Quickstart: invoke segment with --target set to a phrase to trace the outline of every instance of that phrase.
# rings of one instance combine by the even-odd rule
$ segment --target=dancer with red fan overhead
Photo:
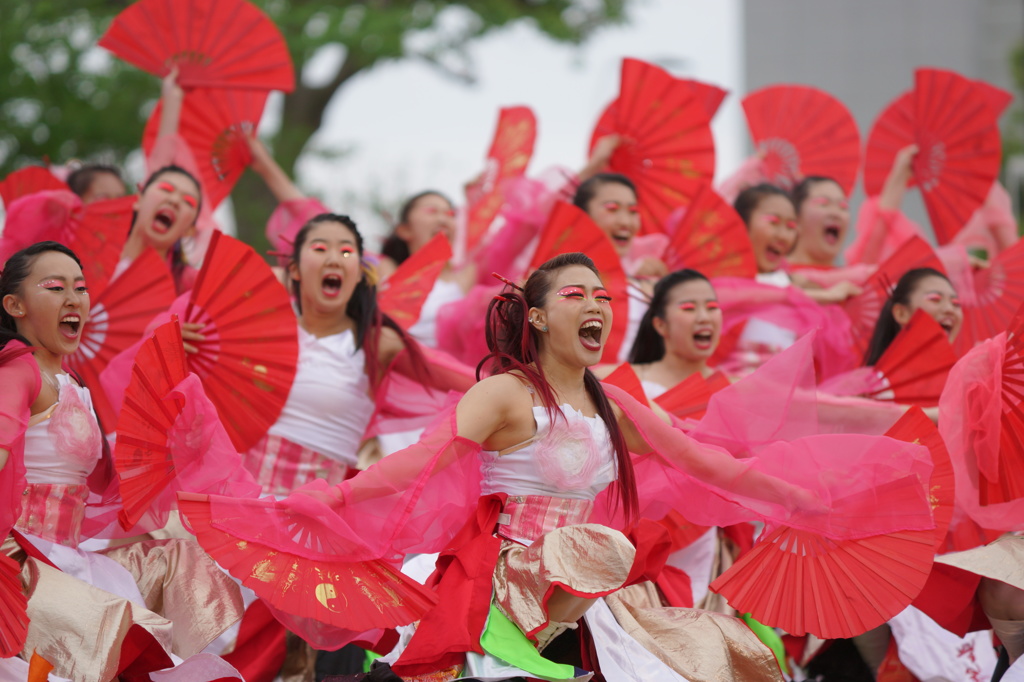
[[[740,461],[720,449],[695,444],[621,391],[603,388],[586,369],[599,360],[612,323],[606,292],[590,261],[581,254],[564,254],[542,265],[528,280],[523,294],[507,289],[492,305],[490,327],[496,375],[481,381],[414,446],[386,458],[339,487],[317,482],[278,502],[182,496],[182,510],[205,548],[243,577],[265,558],[276,563],[297,561],[312,572],[320,561],[351,562],[351,569],[332,568],[330,599],[316,599],[325,591],[311,582],[294,583],[283,573],[265,583],[250,581],[257,593],[278,594],[287,584],[290,602],[277,601],[292,627],[321,646],[336,646],[392,621],[399,605],[391,598],[360,616],[331,607],[334,599],[357,599],[370,562],[448,548],[440,563],[448,569],[433,579],[440,604],[419,614],[419,626],[392,659],[399,675],[454,669],[491,677],[505,673],[567,680],[579,676],[571,665],[554,668],[537,651],[584,616],[596,639],[585,667],[600,668],[608,679],[670,679],[673,671],[693,679],[707,674],[682,668],[690,663],[736,672],[737,679],[777,679],[773,657],[736,621],[683,610],[652,608],[646,587],[593,601],[638,581],[659,563],[645,530],[638,533],[639,551],[618,531],[639,514],[659,518],[674,507],[699,523],[732,523],[758,518],[840,538],[933,524],[919,476],[927,476],[928,456],[916,445],[869,438],[857,442],[825,436],[803,443],[778,443],[758,457]],[[685,645],[681,638],[712,636],[701,645],[702,660],[667,654]],[[828,461],[791,467],[798,450],[806,446]],[[644,646],[621,630],[646,626],[658,629]],[[621,666],[623,650],[634,665],[631,670]],[[378,573],[374,583],[401,579]],[[834,500],[835,509],[822,508],[824,499]],[[404,619],[417,617],[402,605]]]
[[[67,357],[76,350],[90,311],[89,297],[81,266],[73,252],[56,242],[41,242],[11,256],[0,278],[0,340],[5,354],[24,348],[25,353],[0,367],[3,383],[0,458],[25,492],[9,498],[16,516],[15,531],[4,542],[2,553],[22,564],[22,581],[28,588],[29,627],[23,657],[36,652],[55,665],[55,674],[72,679],[114,680],[119,675],[139,675],[173,665],[169,653],[185,658],[197,653],[241,616],[241,600],[233,584],[192,544],[181,541],[129,544],[97,555],[76,549],[83,539],[111,531],[108,527],[120,504],[88,390],[62,368]]]
[[[85,164],[77,167],[68,174],[66,181],[69,189],[81,198],[83,203],[87,204],[92,202],[118,198],[125,196],[128,192],[119,170],[113,166],[101,164]]]

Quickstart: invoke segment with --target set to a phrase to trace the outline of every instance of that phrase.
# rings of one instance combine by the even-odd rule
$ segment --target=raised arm
[[[246,139],[252,158],[251,168],[262,178],[269,189],[279,203],[283,203],[287,201],[306,199],[305,195],[277,163],[259,138],[251,134],[247,134]]]

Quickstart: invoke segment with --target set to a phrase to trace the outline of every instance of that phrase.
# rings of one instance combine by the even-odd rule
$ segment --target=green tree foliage
[[[33,0],[29,2],[5,2],[0,14],[0,175],[43,158],[59,163],[74,157],[120,163],[139,146],[145,121],[159,94],[159,81],[94,46],[115,15],[130,3],[120,0]],[[455,78],[471,84],[474,75],[467,49],[475,39],[518,21],[530,21],[538,31],[556,41],[578,44],[603,25],[624,21],[627,0],[340,0],[253,0],[276,22],[287,42],[299,77],[305,65],[325,46],[340,45],[344,55],[331,78],[314,86],[298,80],[296,91],[285,98],[281,130],[272,144],[276,158],[291,173],[309,138],[317,131],[329,101],[352,77],[382,63],[403,59],[422,59]],[[240,232],[252,243],[261,244],[257,234],[272,204],[247,173],[236,190]]]

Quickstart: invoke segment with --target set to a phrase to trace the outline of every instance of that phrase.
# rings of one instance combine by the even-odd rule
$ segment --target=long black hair
[[[0,275],[0,303],[8,295],[17,295],[24,281],[28,276],[37,257],[45,252],[56,252],[64,254],[73,259],[81,269],[81,261],[73,251],[64,245],[54,241],[42,241],[31,245],[13,254],[6,262]],[[10,341],[15,340],[22,342],[27,346],[31,346],[28,340],[18,332],[15,318],[0,304],[0,348],[4,348]]]
[[[532,273],[521,290],[509,288],[491,301],[487,314],[486,340],[490,353],[477,365],[477,379],[487,364],[493,374],[518,371],[532,384],[553,421],[560,413],[556,411],[557,400],[539,361],[539,333],[529,322],[529,308],[542,307],[558,271],[568,266],[584,266],[599,276],[598,270],[591,259],[582,253],[574,252],[561,254],[547,261]],[[607,428],[616,454],[617,470],[617,489],[628,519],[635,519],[639,513],[635,475],[624,436],[619,426],[610,403],[599,381],[588,368],[584,374],[585,388]]]
[[[658,333],[653,324],[654,318],[664,319],[669,295],[676,286],[690,281],[701,280],[710,283],[707,277],[698,271],[688,268],[672,272],[659,280],[655,286],[649,306],[639,325],[638,331],[629,355],[629,363],[634,364],[644,364],[659,361],[664,357],[666,350],[664,338]]]
[[[588,206],[600,187],[606,184],[620,184],[632,190],[635,196],[639,197],[636,186],[627,176],[617,173],[604,172],[606,173],[597,173],[579,185],[576,190],[573,200],[573,204],[585,212],[588,212]]]
[[[399,213],[399,219],[395,229],[385,240],[381,249],[381,254],[389,258],[399,265],[409,258],[411,254],[408,243],[399,237],[397,233],[397,225],[407,224],[411,213],[421,199],[431,196],[436,196],[451,204],[453,203],[442,193],[435,190],[427,190],[416,194],[406,200]]]
[[[875,365],[900,331],[900,327],[893,315],[893,308],[895,304],[909,305],[911,297],[922,280],[928,277],[938,277],[949,281],[946,275],[932,267],[910,269],[899,280],[882,308],[864,358],[864,365],[869,366]]]
[[[419,348],[394,320],[380,310],[377,304],[377,290],[371,274],[372,270],[364,260],[364,241],[354,221],[348,215],[325,213],[314,216],[301,228],[295,237],[291,262],[298,269],[302,249],[306,242],[310,232],[315,226],[325,223],[338,223],[344,226],[355,236],[357,252],[360,262],[361,276],[346,306],[345,313],[355,324],[355,345],[357,349],[367,348],[366,370],[372,387],[378,388],[384,369],[377,362],[381,328],[386,327],[396,332],[409,352],[413,355],[413,367],[426,373],[417,379],[424,380],[429,374],[426,363]],[[301,283],[293,279],[291,283],[293,296],[301,314]]]
[[[783,189],[768,183],[761,183],[742,190],[735,200],[733,206],[749,230],[751,218],[754,212],[763,200],[771,196],[781,196],[793,203],[793,197]]]

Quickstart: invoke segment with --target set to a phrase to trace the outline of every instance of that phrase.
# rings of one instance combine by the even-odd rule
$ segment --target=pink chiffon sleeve
[[[442,306],[439,310],[437,317],[437,347],[463,363],[475,368],[476,364],[489,353],[486,343],[485,331],[488,307],[494,296],[500,293],[503,285],[492,277],[488,271],[489,282],[485,281],[474,286],[462,300]],[[500,269],[499,274],[505,274]]]
[[[1001,531],[1015,531],[1024,529],[1024,498],[996,504],[982,505],[980,493],[981,476],[993,481],[1020,473],[1000,470],[1003,400],[1002,395],[1003,366],[1006,350],[1006,332],[975,345],[951,370],[939,402],[940,415],[939,430],[948,449],[956,478],[956,498],[958,506],[981,527]]]
[[[997,181],[993,185],[983,205],[976,210],[961,231],[954,236],[951,243],[970,249],[981,249],[985,251],[989,260],[993,258],[1016,242],[1019,237],[1017,222],[1014,216],[1011,198],[1005,188]]]
[[[786,269],[792,274],[798,274],[810,282],[825,289],[842,282],[850,282],[861,287],[877,269],[877,265],[871,264],[857,264],[847,266],[823,269],[819,268],[802,267],[798,265],[791,265]]]
[[[314,198],[304,198],[284,201],[278,204],[268,220],[266,227],[266,236],[271,246],[277,253],[278,266],[287,267],[293,248],[295,237],[304,224],[317,215],[331,212],[320,201]]]
[[[82,205],[81,200],[69,190],[48,190],[27,195],[12,202],[7,208],[4,226],[0,240],[0,266],[4,263],[16,252],[39,241],[50,240],[62,241],[61,233],[66,225],[71,221],[73,212],[81,209]]]
[[[476,508],[480,492],[479,444],[457,436],[453,406],[425,433],[420,442],[391,455],[351,479],[333,487],[319,479],[298,489],[282,501],[266,498],[260,500],[210,496],[203,506],[208,508],[211,527],[232,538],[249,541],[280,551],[296,554],[312,560],[357,562],[379,559],[398,564],[406,554],[438,552],[459,531]]]
[[[885,210],[878,207],[879,197],[870,197],[862,205],[857,217],[854,240],[846,249],[845,254],[846,262],[850,264],[862,263],[877,264],[882,263],[894,253],[903,242],[914,236],[924,236],[921,227],[897,210]]]
[[[31,405],[38,395],[41,387],[41,378],[37,364],[27,348],[17,341],[11,341],[0,352],[0,384],[4,387],[0,394],[0,448],[8,451],[7,461],[0,471],[0,533],[5,537],[17,520],[21,512],[22,494],[25,484],[24,449],[24,434],[29,422]]]
[[[605,389],[652,450],[647,454],[634,458],[642,516],[660,519],[673,509],[695,524],[721,526],[756,520],[806,530],[833,539],[858,538],[901,530],[934,528],[926,486],[932,469],[927,448],[884,437],[857,435],[811,435],[790,442],[775,441],[752,448],[752,456],[738,460],[723,449],[687,438],[616,386]],[[614,523],[614,519],[599,516],[611,508],[607,501],[610,491],[605,491],[606,504],[595,504],[595,519]]]
[[[754,155],[745,160],[734,173],[723,180],[716,188],[719,195],[731,205],[742,191],[747,188],[767,181],[767,177],[761,157]]]

